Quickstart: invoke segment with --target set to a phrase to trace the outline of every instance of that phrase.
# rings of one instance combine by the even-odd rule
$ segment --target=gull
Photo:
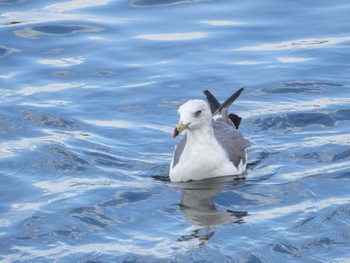
[[[199,100],[190,100],[179,107],[178,111],[180,118],[179,122],[174,131],[173,136],[175,138],[182,132],[186,130],[186,133],[176,147],[173,156],[170,166],[169,177],[172,182],[180,182],[193,181],[223,176],[241,175],[245,171],[247,163],[247,155],[246,150],[250,143],[237,131],[241,121],[240,117],[234,114],[228,114],[228,108],[242,92],[245,88],[241,88],[228,98],[224,103],[220,104],[214,96],[207,90],[204,91],[207,101]]]

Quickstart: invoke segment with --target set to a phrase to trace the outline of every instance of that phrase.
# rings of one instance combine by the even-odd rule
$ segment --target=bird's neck
[[[213,127],[210,125],[204,125],[197,129],[189,130],[188,129],[187,135],[187,139],[190,141],[207,141],[213,138],[214,132]]]

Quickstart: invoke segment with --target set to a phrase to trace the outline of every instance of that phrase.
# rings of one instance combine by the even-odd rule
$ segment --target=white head
[[[195,130],[201,127],[211,124],[211,120],[212,116],[211,112],[206,102],[202,100],[190,100],[185,103],[181,105],[178,111],[180,118],[179,124],[177,126],[174,131],[173,137],[176,137],[180,133],[186,129]]]

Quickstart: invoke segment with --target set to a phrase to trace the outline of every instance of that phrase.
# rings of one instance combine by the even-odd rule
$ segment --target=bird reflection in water
[[[214,203],[215,197],[226,187],[240,184],[243,180],[235,180],[231,177],[219,177],[215,178],[211,178],[198,181],[180,183],[176,185],[181,189],[181,199],[180,208],[186,215],[186,219],[195,225],[206,227],[215,226],[233,223],[242,223],[244,219],[241,219],[249,214],[246,212],[242,212],[229,210],[225,211],[221,211],[217,209]]]
[[[200,247],[206,244],[206,243],[215,233],[215,226],[230,224],[235,224],[244,223],[244,217],[248,215],[248,212],[244,211],[234,211],[229,209],[226,211],[221,211],[217,209],[214,203],[214,200],[218,194],[229,187],[236,186],[244,182],[242,179],[239,180],[234,177],[227,176],[229,177],[220,177],[212,178],[196,181],[175,184],[181,189],[181,199],[180,208],[186,215],[186,220],[190,221],[192,224],[199,227],[194,230],[189,234],[183,235],[176,241],[181,242],[190,242],[191,246],[196,247]]]

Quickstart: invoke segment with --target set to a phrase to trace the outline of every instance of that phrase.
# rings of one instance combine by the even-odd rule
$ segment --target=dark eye
[[[202,114],[202,110],[199,110],[195,112],[195,116],[198,117]]]

